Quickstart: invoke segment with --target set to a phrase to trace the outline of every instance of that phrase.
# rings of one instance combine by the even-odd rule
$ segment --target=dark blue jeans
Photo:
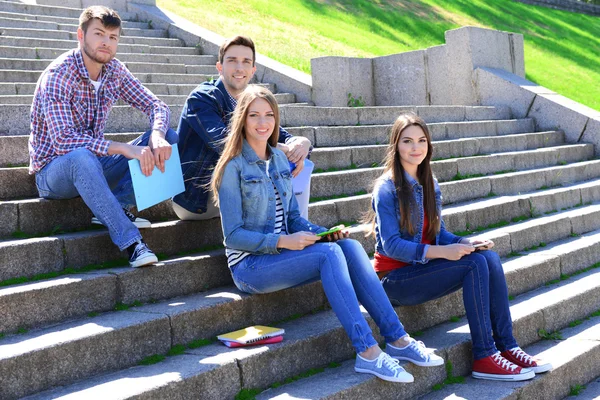
[[[381,280],[384,288],[393,305],[407,306],[420,304],[444,296],[461,288],[463,289],[463,299],[472,339],[474,359],[480,359],[517,346],[512,330],[512,323],[508,301],[508,293],[503,268],[499,257],[494,251],[479,251],[463,257],[459,260],[436,259],[430,260],[427,264],[411,265],[392,271]]]

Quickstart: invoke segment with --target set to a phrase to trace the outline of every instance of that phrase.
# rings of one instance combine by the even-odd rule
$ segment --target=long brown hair
[[[412,188],[405,177],[398,147],[403,130],[411,126],[419,126],[423,131],[427,141],[428,149],[426,157],[419,165],[417,169],[418,182],[423,186],[423,206],[428,219],[428,229],[424,237],[433,241],[440,229],[441,223],[436,205],[435,196],[434,180],[430,164],[433,150],[430,133],[424,120],[412,112],[399,115],[391,129],[390,141],[384,161],[384,175],[389,173],[394,184],[399,202],[401,218],[400,225],[401,230],[408,231],[411,235],[415,235],[414,219],[410,212],[411,206],[416,204]],[[362,221],[373,224],[369,234],[374,234],[375,220],[375,212],[371,209]]]
[[[224,171],[226,166],[233,158],[242,153],[243,140],[246,136],[245,127],[246,120],[251,103],[257,98],[261,98],[267,101],[272,109],[275,117],[274,128],[268,140],[268,144],[275,148],[279,138],[279,128],[280,120],[278,104],[273,94],[267,88],[257,85],[248,85],[248,87],[241,93],[229,125],[227,137],[224,139],[225,143],[223,152],[216,165],[211,180],[210,187],[213,193],[214,205],[219,206],[218,195],[218,191],[220,187]]]

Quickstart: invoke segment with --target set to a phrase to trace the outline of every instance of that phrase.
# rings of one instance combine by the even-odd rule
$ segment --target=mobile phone
[[[317,236],[322,237],[326,236],[333,233],[337,232],[341,230],[345,227],[344,225],[340,225],[332,228],[327,231],[320,233],[316,234]]]
[[[489,245],[489,242],[485,242],[483,243],[473,244],[473,247],[477,249],[477,248],[486,247]]]

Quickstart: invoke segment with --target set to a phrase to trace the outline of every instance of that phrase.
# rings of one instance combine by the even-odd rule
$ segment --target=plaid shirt
[[[38,81],[30,114],[31,130],[29,141],[30,166],[28,171],[32,174],[38,171],[55,158],[83,146],[99,156],[107,155],[110,142],[104,139],[104,131],[109,113],[113,105],[120,99],[145,113],[149,118],[152,129],[165,133],[169,127],[170,112],[168,107],[140,83],[119,60],[114,59],[103,67],[101,87],[97,96],[84,63],[81,50],[75,49],[61,55],[43,72]]]

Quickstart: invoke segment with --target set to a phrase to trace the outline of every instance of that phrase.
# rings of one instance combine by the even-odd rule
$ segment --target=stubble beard
[[[110,62],[114,58],[114,54],[106,54],[105,57],[108,57],[108,60],[100,58],[97,51],[92,51],[85,40],[84,38],[84,43],[83,50],[86,55],[92,60],[100,64],[104,65]]]

